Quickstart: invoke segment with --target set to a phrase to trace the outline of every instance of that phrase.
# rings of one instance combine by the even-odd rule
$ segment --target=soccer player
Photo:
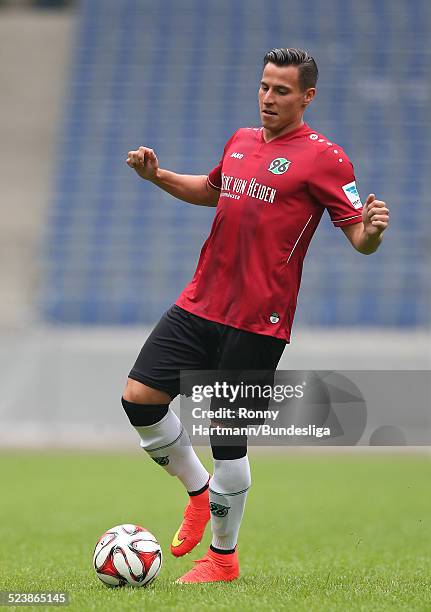
[[[215,435],[210,437],[214,464],[213,476],[209,475],[188,442],[188,435],[169,404],[179,392],[179,370],[275,370],[290,335],[300,283],[303,262],[309,243],[326,208],[335,227],[340,227],[353,247],[362,254],[372,254],[379,246],[390,217],[386,204],[370,193],[363,206],[356,187],[352,163],[342,148],[304,123],[302,115],[315,96],[318,71],[314,60],[306,51],[285,48],[271,50],[264,57],[264,66],[258,97],[262,127],[238,129],[226,143],[221,160],[208,176],[182,175],[160,168],[155,151],[143,146],[128,153],[127,163],[140,176],[177,198],[196,205],[217,207],[211,232],[202,249],[195,274],[172,307],[164,314],[144,345],[129,376],[122,400],[127,416],[141,438],[141,445],[156,463],[181,481],[190,496],[183,521],[172,541],[171,552],[178,557],[190,552],[202,538],[207,523],[211,517],[212,542],[209,551],[177,582],[184,583],[231,581],[239,576],[237,541],[248,489],[251,483],[246,437],[230,440]]]

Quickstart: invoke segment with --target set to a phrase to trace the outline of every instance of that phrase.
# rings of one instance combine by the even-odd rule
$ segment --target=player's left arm
[[[381,244],[384,232],[388,226],[389,222],[389,209],[384,201],[377,200],[375,194],[370,194],[367,199],[363,208],[362,215],[362,222],[357,223],[345,226],[341,228],[355,249],[359,252],[367,255],[375,252]]]

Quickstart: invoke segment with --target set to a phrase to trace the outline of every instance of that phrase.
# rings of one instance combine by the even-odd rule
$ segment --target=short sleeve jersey
[[[340,147],[304,124],[298,128],[267,143],[264,139],[262,128],[241,128],[228,140],[219,164],[209,173],[208,180],[212,187],[220,191],[215,217],[210,234],[203,246],[195,274],[176,302],[178,306],[203,318],[255,333],[278,337],[289,342],[301,278],[303,263],[310,241],[326,208],[334,225],[339,227],[362,222],[362,205],[356,186],[353,166],[346,154]]]

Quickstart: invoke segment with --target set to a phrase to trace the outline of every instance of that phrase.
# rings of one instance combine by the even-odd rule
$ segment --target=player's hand
[[[369,235],[379,235],[386,229],[389,223],[389,210],[384,201],[377,200],[375,194],[369,194],[363,208],[362,216],[365,232]]]
[[[141,178],[152,181],[157,177],[157,173],[159,168],[158,160],[154,150],[147,147],[140,146],[138,150],[133,151],[129,151],[126,161],[129,167],[133,168]]]

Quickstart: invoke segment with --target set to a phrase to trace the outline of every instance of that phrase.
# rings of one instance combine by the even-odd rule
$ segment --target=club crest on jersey
[[[359,193],[356,186],[356,182],[352,180],[352,182],[342,186],[343,191],[355,209],[361,208],[362,204],[360,198]]]
[[[291,163],[290,161],[284,158],[280,157],[273,160],[271,162],[268,168],[269,171],[276,175],[280,175],[285,173],[288,169]]]
[[[271,323],[273,324],[277,324],[279,322],[280,318],[279,314],[276,312],[272,312],[269,318]]]

